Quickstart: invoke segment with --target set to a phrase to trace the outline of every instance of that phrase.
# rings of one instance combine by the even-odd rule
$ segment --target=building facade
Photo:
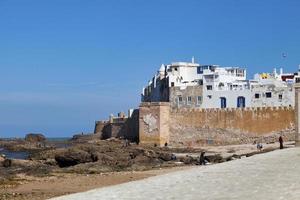
[[[271,73],[256,74],[252,80],[246,80],[246,69],[238,67],[221,67],[217,65],[203,65],[193,62],[176,62],[169,65],[163,64],[153,78],[149,82],[147,86],[143,88],[142,97],[142,102],[170,102],[170,106],[174,108],[233,108],[256,107],[294,106],[294,74],[284,74],[281,68],[279,73],[275,70]]]

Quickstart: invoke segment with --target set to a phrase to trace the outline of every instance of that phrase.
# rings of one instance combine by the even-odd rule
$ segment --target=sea
[[[57,148],[66,148],[71,145],[69,142],[69,140],[72,138],[66,137],[58,137],[54,138],[46,138],[46,144],[49,145],[54,146]],[[3,154],[7,157],[5,158],[16,159],[27,159],[29,155],[29,152],[25,151],[20,151],[14,152],[16,151],[10,151],[2,147],[0,147],[0,154]],[[1,138],[1,140],[12,140],[17,138]]]
[[[17,159],[27,159],[29,155],[29,153],[24,151],[17,152],[9,151],[5,149],[0,147],[0,154],[1,154],[5,155],[6,158]]]

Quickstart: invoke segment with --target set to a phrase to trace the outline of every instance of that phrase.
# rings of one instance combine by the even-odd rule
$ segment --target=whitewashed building
[[[293,90],[294,74],[284,74],[282,68],[278,74],[275,69],[272,73],[268,73],[256,74],[253,80],[246,80],[246,69],[238,67],[221,67],[217,65],[202,65],[195,63],[193,58],[192,63],[186,62],[176,62],[169,65],[161,65],[159,70],[149,82],[147,86],[143,88],[142,97],[142,102],[170,102],[172,107],[188,107],[211,108],[226,108],[249,107],[289,106],[294,106],[294,95]]]

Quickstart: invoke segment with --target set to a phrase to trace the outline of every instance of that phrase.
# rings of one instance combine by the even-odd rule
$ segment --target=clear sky
[[[250,78],[254,73],[271,71],[275,67],[284,66],[285,71],[296,71],[300,62],[300,0],[261,0],[257,1],[235,0],[186,0],[182,1],[170,0],[21,0],[0,0],[0,137],[23,136],[29,132],[41,132],[50,137],[67,136],[80,132],[92,132],[95,120],[106,119],[110,113],[114,113],[138,106],[142,88],[163,63],[169,63],[173,61],[190,61],[193,55],[200,64],[218,64],[224,66],[246,66]],[[282,58],[282,52],[287,54],[287,58]]]

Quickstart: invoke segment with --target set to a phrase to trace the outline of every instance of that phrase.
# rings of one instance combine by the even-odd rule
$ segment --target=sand
[[[149,177],[163,174],[175,171],[186,169],[192,166],[182,166],[184,167],[179,167],[159,169],[146,171],[117,172],[104,173],[98,174],[63,174],[61,173],[57,174],[53,174],[53,176],[40,178],[36,177],[25,176],[21,174],[19,177],[18,186],[14,186],[2,188],[0,187],[0,199],[9,199],[19,200],[32,199],[36,200],[47,199],[53,197],[60,196],[73,193],[81,192],[93,189],[98,188],[119,184],[132,181],[139,180]]]

